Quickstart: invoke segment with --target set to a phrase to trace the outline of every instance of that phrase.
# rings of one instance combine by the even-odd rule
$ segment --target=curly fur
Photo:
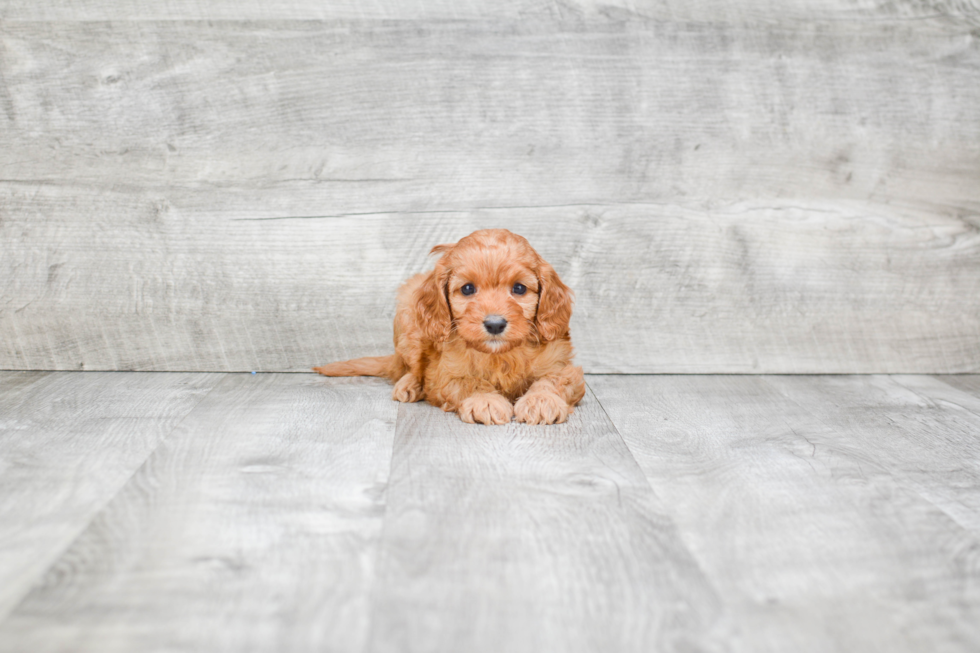
[[[564,422],[585,392],[582,369],[572,366],[573,353],[568,326],[572,311],[572,292],[524,238],[505,230],[480,230],[455,243],[435,246],[431,253],[441,255],[432,271],[411,277],[398,291],[394,333],[395,355],[364,358],[313,368],[326,376],[382,375],[394,382],[393,399],[404,402],[424,400],[471,423],[502,424],[513,419],[531,424]],[[508,322],[502,334],[492,335],[483,323],[489,315],[502,317]],[[463,295],[462,288],[471,283],[476,289],[471,295]],[[513,292],[516,283],[526,286],[524,295]]]

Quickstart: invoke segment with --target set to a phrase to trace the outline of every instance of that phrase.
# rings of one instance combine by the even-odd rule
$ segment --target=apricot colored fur
[[[395,355],[332,363],[314,370],[328,376],[384,375],[394,383],[393,399],[403,402],[426,401],[446,411],[455,411],[466,423],[503,424],[513,419],[531,424],[564,422],[585,393],[582,369],[572,365],[573,353],[568,326],[572,311],[572,293],[549,264],[541,258],[524,238],[505,230],[481,230],[453,244],[437,245],[431,252],[440,256],[433,271],[412,276],[399,290],[394,325]],[[483,324],[489,314],[505,318],[507,327],[500,335],[492,335]],[[461,289],[469,283],[475,287],[474,293],[465,296]],[[523,296],[513,291],[518,282],[527,288]]]

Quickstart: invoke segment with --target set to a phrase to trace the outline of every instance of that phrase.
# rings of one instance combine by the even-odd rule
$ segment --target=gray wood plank
[[[930,444],[908,442],[907,425],[923,419],[922,400],[885,377],[836,377],[590,376],[587,380],[675,521],[680,534],[720,595],[727,622],[732,625],[731,651],[974,651],[980,643],[980,628],[973,617],[980,607],[975,559],[979,536],[920,494],[924,474],[941,483],[958,484],[946,471],[976,464],[962,460],[973,450],[946,446],[952,439],[964,444],[962,414],[933,406],[930,429],[933,451],[915,471],[895,464],[903,451],[912,459]]]
[[[711,650],[719,643],[713,627],[719,615],[717,600],[622,441],[593,397],[589,394],[564,426],[529,427],[515,423],[501,427],[472,426],[423,404],[401,405],[396,432],[388,504],[376,589],[372,598],[372,632],[367,651],[618,651]]]
[[[13,22],[5,25],[2,106],[7,128],[0,132],[0,179],[100,188],[195,189],[253,197],[278,188],[296,197],[271,196],[253,208],[277,215],[317,215],[350,212],[565,204],[591,202],[834,197],[976,206],[980,140],[978,53],[968,23],[937,27],[863,21],[738,24],[645,20],[630,21],[536,19],[507,21],[311,21]]]
[[[940,375],[935,377],[947,384],[957,388],[976,397],[980,397],[980,375],[969,375],[964,374],[960,375]]]
[[[780,379],[779,389],[798,403],[806,403],[814,415],[832,428],[847,432],[851,439],[860,441],[875,454],[875,460],[904,486],[917,492],[948,514],[963,527],[980,536],[980,400],[929,377],[900,376],[896,377],[786,377]]]
[[[581,362],[590,372],[968,372],[980,370],[977,319],[980,128],[980,58],[966,22],[940,26],[852,21],[730,24],[714,24],[603,16],[505,21],[15,22],[5,23],[0,177],[0,369],[297,370],[335,359],[386,352],[394,288],[425,265],[425,249],[483,226],[507,226],[530,237],[579,291],[574,329]],[[918,3],[861,4],[883,17],[922,13]],[[929,3],[934,10],[971,13],[963,3]],[[199,5],[167,3],[165,12]],[[770,4],[753,3],[757,19]],[[126,3],[85,6],[125,9]]]
[[[161,446],[0,627],[0,651],[307,651],[358,651],[366,635],[368,592],[373,575],[375,545],[380,531],[396,408],[379,380],[327,380],[311,375],[235,375],[226,377]]]
[[[602,17],[612,20],[623,20],[636,17],[676,20],[696,20],[722,22],[849,19],[952,20],[968,24],[980,24],[980,11],[974,2],[953,0],[922,2],[907,0],[884,2],[877,0],[824,0],[818,3],[807,0],[740,0],[736,3],[729,0],[564,0],[557,2],[546,0],[429,0],[423,2],[405,2],[401,0],[345,1],[285,0],[266,1],[252,0],[170,0],[164,3],[141,0],[88,0],[83,3],[39,3],[28,0],[6,0],[0,8],[0,18],[7,20],[202,20],[235,20],[386,19],[417,20],[556,17],[568,20]]]
[[[434,244],[453,241],[480,227],[506,227],[526,236],[577,292],[572,328],[578,363],[590,372],[959,372],[979,370],[980,235],[971,216],[862,203],[824,202],[817,203],[751,202],[714,206],[645,204],[433,212],[286,220],[239,220],[238,210],[219,207],[226,196],[216,195],[209,211],[166,204],[137,192],[83,192],[46,187],[6,194],[0,208],[0,278],[7,278],[0,328],[0,369],[298,370],[331,361],[390,352],[395,291],[402,281],[432,265],[426,254]],[[114,216],[99,230],[79,215]]]
[[[0,621],[6,616],[147,458],[151,452],[220,379],[218,374],[13,373],[0,371]]]
[[[4,408],[5,412],[18,403],[24,401],[24,397],[30,394],[30,387],[40,382],[52,374],[52,372],[38,371],[0,372],[0,407]]]
[[[931,403],[933,408],[942,409],[943,413],[963,415],[965,420],[961,425],[964,437],[962,446],[971,446],[970,430],[971,414],[980,418],[980,375],[941,375],[935,376],[913,375],[895,375],[890,378],[902,386],[916,393]],[[980,430],[975,435],[980,436]]]
[[[960,524],[980,535],[980,398],[956,388],[933,377],[914,375],[899,375],[889,379],[911,394],[888,406],[887,421],[898,425],[901,437],[891,439],[886,450],[893,459],[891,465],[902,472],[908,483],[929,500],[949,514]],[[881,428],[867,419],[867,429]]]

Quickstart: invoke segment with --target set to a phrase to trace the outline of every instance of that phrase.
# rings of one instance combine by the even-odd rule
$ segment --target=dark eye
[[[472,295],[476,290],[475,286],[470,283],[466,283],[468,284],[463,285],[460,290],[463,295]]]
[[[513,287],[512,292],[517,295],[523,295],[526,293],[527,289],[523,284],[519,283],[515,283]]]

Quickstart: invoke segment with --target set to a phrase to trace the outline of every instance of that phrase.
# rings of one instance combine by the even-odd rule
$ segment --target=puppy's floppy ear
[[[447,243],[434,246],[430,251],[430,256],[438,254],[443,255],[447,252],[453,249],[456,245],[456,243]]]
[[[572,309],[573,293],[560,279],[551,265],[542,260],[539,267],[538,277],[540,286],[538,308],[535,320],[538,332],[543,340],[548,341],[567,335]]]
[[[442,254],[434,269],[417,289],[415,293],[416,311],[419,326],[425,336],[431,340],[444,340],[449,336],[451,321],[446,290],[449,274],[446,255],[456,244],[442,244],[433,248],[429,254]]]

